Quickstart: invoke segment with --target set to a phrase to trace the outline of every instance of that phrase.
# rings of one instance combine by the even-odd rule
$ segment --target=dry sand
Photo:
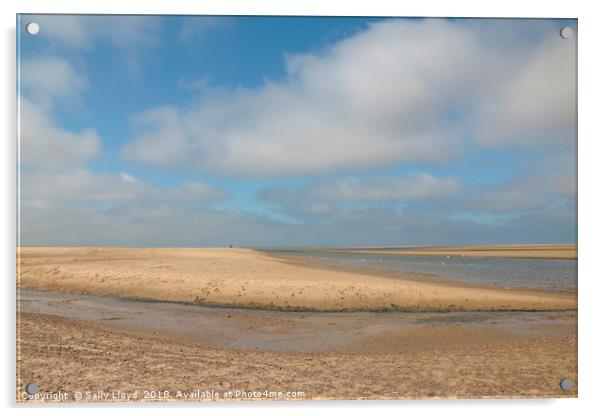
[[[347,310],[370,309],[446,310],[574,310],[577,306],[576,294],[533,290],[470,286],[422,280],[417,275],[407,274],[392,278],[344,270],[321,270],[247,249],[100,248],[20,247],[18,251],[18,284],[19,288],[81,294],[109,295],[125,298],[213,305],[292,310]]]
[[[403,342],[390,351],[299,353],[237,350],[209,348],[164,337],[157,333],[137,334],[104,325],[47,315],[21,313],[18,318],[19,330],[17,392],[17,401],[36,401],[23,396],[25,384],[35,380],[43,392],[68,392],[67,401],[72,401],[74,392],[137,392],[136,400],[144,400],[144,390],[170,391],[169,400],[212,400],[204,392],[217,392],[221,401],[225,391],[284,392],[303,392],[302,399],[358,399],[514,397],[577,397],[577,388],[566,392],[559,388],[559,380],[566,377],[577,380],[576,335],[492,337],[490,331],[474,329],[468,337],[464,326],[432,324],[428,337],[432,340],[418,348],[403,348]],[[205,397],[176,397],[178,391],[186,393],[200,391]],[[119,396],[108,401],[127,401]],[[457,341],[450,345],[445,339]]]
[[[346,252],[405,255],[448,256],[487,257],[549,259],[577,259],[577,245],[573,244],[531,244],[529,245],[508,245],[474,246],[432,247],[381,247],[367,248],[331,249],[320,249],[329,252]]]

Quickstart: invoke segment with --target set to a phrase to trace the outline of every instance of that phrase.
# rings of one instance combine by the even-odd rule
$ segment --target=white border
[[[226,0],[174,0],[146,2],[139,1],[100,1],[74,2],[67,0],[55,0],[51,2],[40,0],[20,0],[18,6],[20,13],[103,13],[126,14],[184,14],[281,15],[285,14],[300,15],[394,16],[489,17],[578,17],[586,6],[579,6],[567,1],[549,0],[543,5],[523,0],[490,1],[486,2],[463,0],[450,1],[440,0],[431,0],[404,3],[384,0],[359,1],[351,0]]]
[[[599,77],[602,72],[600,48],[602,22],[593,2],[558,1],[530,2],[523,0],[489,1],[454,0],[398,2],[377,0],[212,0],[96,1],[76,2],[65,0],[5,0],[0,2],[2,26],[2,92],[0,125],[3,129],[1,156],[2,176],[0,183],[2,194],[2,237],[0,241],[4,288],[2,344],[3,376],[0,390],[4,407],[14,406],[15,388],[14,368],[15,298],[14,293],[16,224],[15,217],[16,168],[15,31],[16,13],[107,13],[130,14],[234,14],[275,15],[434,16],[475,17],[571,17],[579,19],[579,328],[579,399],[548,400],[399,402],[304,402],[287,405],[276,403],[248,403],[244,406],[224,403],[211,405],[181,405],[174,411],[198,414],[230,414],[243,411],[253,414],[328,414],[334,410],[354,414],[376,411],[385,414],[410,414],[414,412],[465,416],[473,414],[504,415],[517,412],[542,413],[549,415],[573,413],[585,414],[601,407],[596,398],[602,393],[600,358],[602,351],[600,325],[601,268],[596,253],[602,208],[599,183],[600,165],[598,159],[602,157],[599,101],[601,94]],[[82,408],[45,407],[43,411],[52,414],[81,413]],[[162,405],[144,408],[145,413],[164,414],[167,409]],[[122,406],[109,411],[117,413],[132,413],[133,407]],[[97,414],[106,414],[107,407],[96,407],[85,411]],[[26,407],[8,411],[29,413],[42,409]]]

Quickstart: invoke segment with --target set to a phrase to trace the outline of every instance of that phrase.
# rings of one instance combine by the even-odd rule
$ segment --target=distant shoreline
[[[313,252],[346,253],[381,254],[386,255],[429,256],[480,257],[508,258],[564,260],[578,260],[578,249],[576,244],[526,244],[524,245],[458,246],[403,247],[364,247],[342,248],[281,248],[265,249],[266,252]]]
[[[344,271],[356,274],[361,274],[369,276],[376,276],[397,279],[402,279],[406,281],[425,282],[439,285],[455,287],[480,288],[486,289],[490,288],[499,289],[507,287],[517,290],[530,290],[563,293],[575,293],[577,288],[552,288],[548,287],[510,286],[504,284],[500,284],[481,282],[473,282],[451,277],[443,277],[435,273],[411,272],[379,267],[378,263],[373,263],[366,265],[349,265],[320,255],[326,256],[329,254],[364,254],[382,257],[380,253],[335,252],[289,251],[267,250],[261,252],[278,260],[287,262],[294,265],[322,270]],[[507,257],[505,259],[517,259]],[[523,257],[522,260],[530,260]]]

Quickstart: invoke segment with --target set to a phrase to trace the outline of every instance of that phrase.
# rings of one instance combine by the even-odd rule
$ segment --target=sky
[[[24,246],[235,246],[258,247],[393,246],[576,242],[576,20],[277,17],[22,15],[18,17],[19,169],[19,243]],[[38,22],[41,31],[33,37],[24,30],[28,22]],[[558,35],[564,25],[574,29],[570,40]]]

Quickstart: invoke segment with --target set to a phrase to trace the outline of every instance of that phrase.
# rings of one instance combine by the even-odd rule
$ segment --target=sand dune
[[[272,257],[257,251],[245,249],[147,248],[70,248],[52,247],[39,248],[23,247],[18,249],[18,285],[23,288],[71,293],[105,295],[134,299],[277,309],[340,310],[372,309],[459,310],[497,309],[506,310],[560,310],[577,309],[576,294],[520,289],[511,289],[457,285],[421,280],[416,276],[408,274],[392,278],[344,270],[322,270]]]

